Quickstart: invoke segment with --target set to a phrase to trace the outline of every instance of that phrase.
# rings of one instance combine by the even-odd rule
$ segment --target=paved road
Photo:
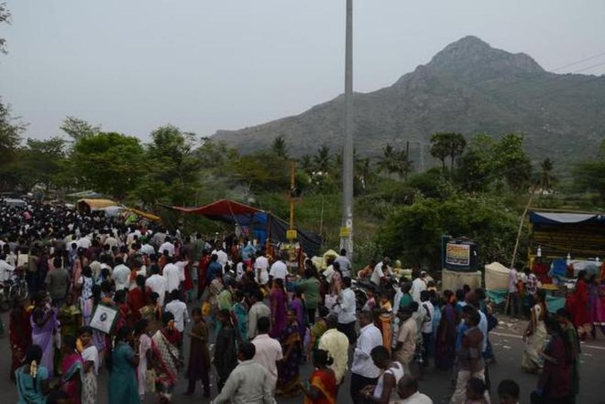
[[[490,367],[490,373],[493,386],[492,401],[496,403],[495,388],[500,380],[507,378],[513,378],[520,384],[522,392],[522,403],[529,403],[529,394],[535,387],[538,376],[525,374],[520,371],[520,363],[523,347],[523,343],[520,336],[524,324],[513,320],[504,319],[504,323],[490,334],[497,360],[497,364]],[[583,353],[581,363],[581,392],[577,400],[577,404],[601,404],[605,403],[602,392],[605,368],[605,338],[602,334],[595,339],[583,344]],[[420,384],[420,390],[431,397],[436,404],[447,403],[452,392],[450,388],[450,375],[429,368]],[[0,340],[0,404],[17,403],[16,389],[9,380],[10,354],[8,343],[8,339],[5,335]],[[200,391],[193,397],[186,397],[182,395],[186,386],[183,379],[176,390],[174,403],[205,403]],[[106,387],[107,373],[101,374],[99,403],[107,403]],[[338,400],[338,404],[347,404],[351,402],[348,393],[349,386],[347,377],[346,384],[342,389]],[[277,403],[302,403],[302,398],[284,400],[279,399]],[[311,371],[310,364],[303,364],[302,369],[303,376],[307,377]],[[156,403],[155,399],[151,397],[146,397],[145,403]],[[6,325],[7,316],[4,312],[1,316]]]

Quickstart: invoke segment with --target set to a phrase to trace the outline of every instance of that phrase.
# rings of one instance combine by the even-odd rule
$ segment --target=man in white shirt
[[[371,276],[369,280],[377,286],[380,286],[386,279],[387,275],[391,271],[387,268],[390,264],[390,258],[386,257],[375,266]]]
[[[141,249],[140,250],[141,254],[147,254],[148,256],[154,254],[155,254],[155,250],[153,246],[151,244],[147,243],[141,245]]]
[[[254,264],[256,282],[261,285],[267,285],[269,279],[269,275],[268,271],[269,265],[268,260],[265,255],[265,249],[263,248],[257,257]]]
[[[376,385],[381,371],[374,363],[371,357],[371,351],[376,347],[382,345],[382,335],[379,329],[373,323],[373,314],[369,311],[364,311],[359,314],[360,331],[354,352],[354,357],[351,369],[350,389],[350,393],[353,403],[367,403],[366,398],[362,396],[361,391],[367,386],[372,385]]]
[[[411,289],[410,294],[411,294],[414,301],[420,303],[421,302],[420,297],[421,292],[427,289],[427,286],[423,279],[422,275],[421,275],[416,271],[414,271],[413,276],[414,280],[413,280]]]
[[[103,244],[106,245],[107,245],[111,248],[110,249],[114,247],[118,247],[118,240],[111,235],[112,234],[107,234]]]
[[[128,290],[130,285],[130,268],[125,265],[122,257],[116,257],[115,262],[116,266],[114,268],[112,272],[112,278],[115,284],[116,291],[126,289]]]
[[[341,272],[343,277],[350,277],[351,275],[352,264],[347,256],[347,252],[345,249],[341,249],[340,252],[340,256],[335,259],[336,260],[334,261],[339,263]]]
[[[519,273],[514,266],[510,270],[508,277],[508,299],[507,304],[510,308],[510,313],[513,317],[517,317],[521,312],[521,302],[518,287]]]
[[[180,333],[183,333],[186,323],[189,323],[190,321],[189,315],[187,310],[187,306],[184,302],[180,300],[179,291],[174,289],[170,294],[171,301],[166,304],[165,311],[170,312],[174,315],[175,327]]]
[[[171,238],[168,236],[166,236],[164,243],[160,245],[159,249],[159,253],[163,255],[166,250],[168,253],[168,257],[173,257],[175,253],[175,247],[173,243],[171,242]]]
[[[281,279],[285,282],[288,272],[287,266],[285,263],[285,258],[282,252],[280,259],[274,262],[270,269],[269,275],[270,279]]]
[[[160,268],[156,265],[151,265],[150,268],[152,275],[146,280],[145,285],[150,288],[152,292],[158,293],[159,297],[158,303],[163,307],[166,291],[166,278],[159,274]]]
[[[217,262],[221,264],[223,271],[223,273],[228,262],[228,256],[226,252],[223,249],[222,245],[219,243],[217,243],[215,249],[210,253],[212,254],[216,254],[217,256]]]
[[[278,370],[277,363],[283,359],[283,354],[281,345],[279,341],[270,337],[268,334],[270,327],[270,321],[269,317],[260,317],[257,322],[257,326],[258,334],[252,341],[256,348],[256,352],[254,358],[254,362],[260,364],[267,370],[268,376],[268,380],[267,382],[273,394],[276,389],[276,385],[278,377]]]
[[[7,263],[6,258],[6,254],[0,254],[0,282],[4,282],[10,279],[10,277],[14,271],[15,267]]]
[[[327,268],[322,272],[322,276],[324,276],[325,277],[327,282],[330,283],[335,272],[333,264],[335,259],[333,258],[335,257],[328,257],[327,260]]]
[[[431,354],[430,349],[431,345],[431,341],[433,333],[433,325],[434,307],[430,300],[430,294],[427,290],[423,290],[420,295],[420,301],[421,299],[420,307],[423,311],[424,315],[424,319],[421,331],[423,343],[423,350],[422,354],[423,360],[423,366],[428,366],[429,355]]]
[[[397,392],[401,400],[394,400],[393,403],[398,404],[433,404],[432,399],[426,395],[419,392],[417,379],[412,376],[406,373],[401,379],[397,385]]]
[[[185,281],[184,274],[182,276],[178,266],[173,263],[172,257],[168,256],[167,259],[167,263],[163,269],[163,275],[166,280],[166,293],[170,294],[175,290],[179,290],[181,280]]]
[[[80,238],[77,242],[79,248],[83,248],[86,249],[90,248],[91,244],[91,239],[87,236],[83,236],[85,237]]]
[[[336,304],[334,308],[338,315],[338,330],[346,335],[351,345],[355,343],[357,337],[355,328],[356,322],[356,300],[354,291],[351,288],[351,279],[346,276],[343,280],[343,288]]]
[[[394,285],[394,288],[396,292],[394,296],[393,303],[393,307],[392,312],[393,318],[396,318],[398,312],[400,307],[400,302],[403,295],[402,287],[406,282],[404,277],[401,277],[398,284]]]

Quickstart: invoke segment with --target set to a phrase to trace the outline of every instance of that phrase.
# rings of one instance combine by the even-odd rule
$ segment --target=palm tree
[[[431,156],[441,161],[442,167],[442,171],[444,175],[446,171],[445,160],[450,154],[450,150],[448,146],[448,139],[447,134],[443,133],[436,133],[431,136],[430,143],[431,143],[430,152]]]
[[[273,141],[270,148],[272,152],[278,156],[283,158],[283,159],[287,160],[289,159],[288,152],[288,146],[286,141],[283,135],[278,135]]]
[[[550,158],[545,158],[540,164],[540,171],[539,175],[537,179],[537,186],[541,189],[540,194],[542,195],[546,191],[551,191],[555,187],[558,180],[553,174],[554,164]]]
[[[463,135],[458,133],[452,133],[448,134],[449,142],[449,147],[450,167],[450,172],[453,173],[454,167],[454,163],[456,158],[462,155],[466,147],[467,142]]]
[[[393,173],[397,171],[396,167],[397,165],[397,150],[388,142],[383,149],[383,154],[380,158],[377,164],[378,173],[386,172],[389,177]]]
[[[310,174],[312,173],[313,169],[313,163],[312,156],[308,154],[306,154],[299,158],[299,166],[305,173]]]
[[[404,179],[406,182],[408,176],[413,170],[413,162],[409,160],[409,156],[406,150],[403,149],[396,152],[396,160],[395,171],[399,176],[400,179]]]
[[[313,156],[313,160],[315,171],[319,171],[323,173],[330,173],[332,169],[332,164],[331,160],[333,156],[330,153],[330,147],[324,144],[318,150],[317,155]]]

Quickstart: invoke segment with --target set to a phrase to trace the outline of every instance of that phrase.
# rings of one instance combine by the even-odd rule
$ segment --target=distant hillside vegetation
[[[406,74],[391,86],[367,94],[355,93],[355,144],[359,153],[368,156],[380,155],[386,142],[401,148],[409,140],[413,158],[416,162],[420,142],[428,145],[430,135],[437,132],[459,132],[468,137],[477,133],[488,133],[496,137],[512,132],[525,133],[527,151],[534,160],[550,157],[560,166],[580,160],[586,155],[591,155],[605,136],[605,76],[593,76],[574,74],[556,74],[547,72],[525,53],[513,54],[493,48],[478,38],[469,36],[447,46],[427,64],[418,66],[414,72]],[[292,155],[315,154],[320,145],[326,144],[335,152],[341,148],[344,97],[340,97],[316,106],[302,114],[235,131],[218,131],[212,138],[223,141],[245,153],[265,148],[278,136],[284,136]],[[424,152],[428,159],[428,146]]]

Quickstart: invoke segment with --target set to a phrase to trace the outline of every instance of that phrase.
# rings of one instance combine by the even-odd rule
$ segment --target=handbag
[[[145,372],[145,392],[151,393],[155,393],[156,389],[156,374],[155,369],[151,368],[152,369],[147,369]]]

